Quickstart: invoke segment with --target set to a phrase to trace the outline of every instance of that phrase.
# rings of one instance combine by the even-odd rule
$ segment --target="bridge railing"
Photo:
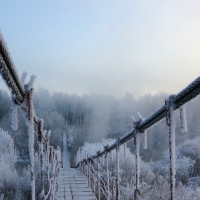
[[[18,125],[18,121],[17,116],[18,108],[21,108],[24,114],[26,119],[26,123],[28,127],[29,141],[29,150],[31,178],[31,182],[32,200],[36,200],[35,193],[35,185],[34,152],[35,154],[34,145],[34,141],[35,133],[37,133],[38,137],[40,156],[41,183],[42,186],[40,195],[40,199],[56,199],[57,185],[57,178],[59,170],[61,166],[61,161],[60,150],[59,148],[55,150],[52,146],[49,145],[50,136],[50,132],[47,133],[43,128],[43,120],[38,118],[36,115],[32,99],[33,95],[33,85],[36,77],[32,75],[29,82],[25,84],[25,81],[27,74],[24,72],[20,80],[16,69],[7,48],[2,35],[0,32],[0,72],[6,84],[11,92],[12,104],[12,128],[17,131]],[[45,180],[44,166],[47,166],[48,191],[45,194],[45,189],[44,178]]]
[[[147,148],[147,129],[151,127],[164,118],[166,118],[166,123],[169,129],[169,144],[170,166],[170,199],[173,200],[175,199],[174,192],[175,194],[175,177],[176,171],[175,158],[175,126],[174,111],[178,109],[180,110],[181,128],[182,132],[187,132],[187,126],[185,112],[185,104],[200,94],[200,77],[196,79],[179,93],[175,95],[171,95],[169,98],[165,99],[165,104],[158,109],[144,120],[139,112],[138,114],[139,120],[135,120],[133,117],[133,129],[132,129],[121,137],[114,143],[108,146],[104,146],[104,150],[96,152],[96,155],[89,155],[88,152],[82,152],[80,148],[77,154],[77,165],[85,174],[86,172],[86,166],[91,165],[95,159],[99,166],[99,159],[105,156],[106,160],[106,166],[108,166],[108,154],[115,150],[116,152],[116,163],[115,186],[115,198],[110,193],[110,180],[108,167],[106,167],[107,179],[107,199],[120,199],[120,181],[119,154],[119,150],[120,146],[124,145],[132,139],[134,139],[135,151],[135,161],[136,187],[134,193],[134,199],[137,200],[140,194],[140,186],[139,182],[140,172],[140,134],[144,134],[144,147]],[[98,200],[100,200],[101,196],[101,188],[99,179],[100,173],[97,166],[97,180],[98,190],[97,194]],[[91,171],[86,174],[91,175]]]

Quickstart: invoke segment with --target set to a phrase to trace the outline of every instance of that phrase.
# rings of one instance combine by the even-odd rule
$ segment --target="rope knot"
[[[165,106],[166,118],[166,122],[168,126],[170,125],[171,121],[171,114],[170,113],[171,109],[174,109],[174,101],[175,95],[170,95],[169,97],[165,99]]]

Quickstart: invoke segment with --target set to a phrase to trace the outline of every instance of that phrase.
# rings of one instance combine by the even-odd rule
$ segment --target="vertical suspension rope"
[[[108,150],[108,145],[106,145],[105,147],[104,145],[105,155],[106,169],[107,183],[107,200],[110,200],[110,183],[109,170],[108,163],[109,165],[108,161],[109,163],[108,157],[108,153],[107,148]]]
[[[126,142],[125,144],[124,142],[123,146],[124,154],[125,159],[127,155],[126,156],[127,152],[126,150],[127,150]]]
[[[181,128],[181,132],[183,133],[188,132],[187,124],[186,115],[185,105],[183,105],[178,109],[180,110],[180,114]]]
[[[107,184],[108,196],[108,200],[110,200],[110,184],[109,183],[110,179],[109,174],[108,161],[108,152],[106,152],[106,165],[107,179]]]
[[[170,165],[170,200],[175,200],[175,194],[174,196],[175,190],[175,180],[176,168],[176,164],[175,145],[175,123],[174,108],[171,102],[174,96],[173,95],[171,96],[165,100],[166,116],[166,122],[169,128],[169,147]]]
[[[87,162],[88,164],[88,185],[90,185],[90,160],[89,158]]]
[[[89,166],[88,153],[86,155],[86,161],[87,169],[87,173],[88,185],[89,183]]]
[[[99,164],[100,166],[99,156],[97,159],[97,175],[98,189],[98,200],[100,200],[101,195],[99,194],[101,193],[100,188],[100,168]]]
[[[120,177],[119,170],[120,170],[119,163],[119,145],[120,137],[117,142],[116,151],[116,199],[119,200],[120,198],[120,189],[119,185],[120,181]]]
[[[139,184],[140,172],[140,160],[139,155],[140,157],[139,153],[140,143],[140,136],[138,132],[136,130],[135,133],[134,137],[135,153],[135,164],[136,176],[135,174],[136,178],[136,188],[134,192],[134,200],[138,200],[138,195],[140,195],[139,187],[140,183]]]
[[[41,174],[41,178],[42,192],[40,193],[41,199],[44,199],[44,192],[45,194],[44,187],[44,163],[43,156],[44,158],[43,146],[43,142],[41,142],[40,145],[40,162]]]
[[[92,171],[92,178],[93,188],[93,192],[95,192],[95,183],[96,185],[95,181],[95,177],[93,169]]]
[[[30,167],[31,165],[31,180],[32,196],[32,200],[35,200],[35,181],[34,164],[34,127],[33,108],[32,95],[33,89],[30,89],[27,93],[27,99],[28,111],[27,116],[28,114],[28,125],[29,141],[29,155],[31,162]]]
[[[109,175],[108,162],[108,153],[106,153],[106,165],[107,179],[107,184],[108,196],[108,200],[110,200],[110,183],[109,180],[110,182],[109,178],[110,179]]]

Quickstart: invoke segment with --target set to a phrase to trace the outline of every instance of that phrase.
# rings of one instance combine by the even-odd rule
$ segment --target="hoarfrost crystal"
[[[180,113],[181,127],[181,132],[183,133],[188,132],[187,124],[186,113],[185,109],[185,105],[184,105],[180,107]]]

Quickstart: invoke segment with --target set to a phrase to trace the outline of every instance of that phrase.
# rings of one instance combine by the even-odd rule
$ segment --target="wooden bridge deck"
[[[96,200],[96,198],[92,192],[90,187],[88,185],[87,181],[85,177],[81,172],[80,170],[71,168],[67,168],[69,169],[61,169],[59,173],[58,182],[58,200]]]

